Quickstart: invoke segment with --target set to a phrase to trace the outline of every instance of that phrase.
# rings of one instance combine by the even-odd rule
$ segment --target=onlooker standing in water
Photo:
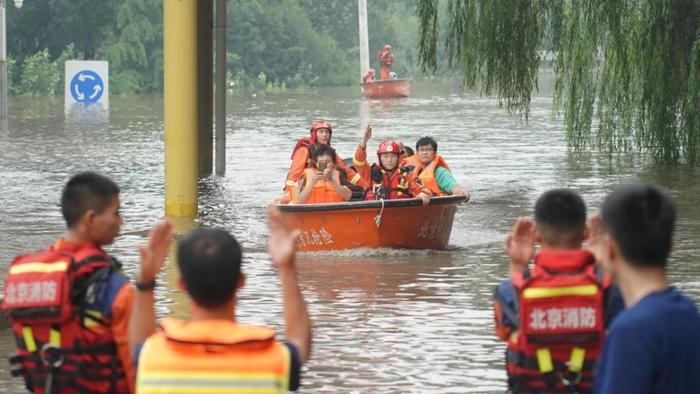
[[[519,218],[507,238],[505,248],[511,262],[511,277],[497,286],[494,297],[497,336],[507,343],[506,364],[508,375],[508,386],[512,393],[590,393],[593,385],[593,368],[605,336],[605,328],[614,315],[622,309],[622,301],[617,289],[609,285],[609,281],[595,265],[594,255],[580,248],[586,237],[586,208],[584,202],[576,192],[566,189],[552,189],[539,196],[534,209],[534,222],[528,218]],[[541,244],[539,250],[534,253],[535,243]],[[534,256],[534,265],[528,266]]]
[[[26,388],[35,393],[74,393],[95,392],[128,393],[133,389],[133,374],[128,346],[127,325],[131,310],[133,292],[128,280],[121,272],[121,265],[101,248],[111,244],[119,233],[122,222],[120,211],[119,187],[109,178],[93,172],[85,172],[73,176],[64,187],[61,198],[61,211],[68,228],[66,233],[46,250],[17,257],[10,265],[5,283],[4,309],[9,312],[18,346],[17,355],[11,359],[14,373],[25,378]],[[138,288],[150,285],[137,283]]]
[[[619,286],[627,309],[614,320],[599,363],[594,391],[604,394],[634,394],[657,393],[690,394],[700,392],[700,316],[694,303],[675,288],[669,286],[665,270],[671,249],[677,208],[668,194],[656,186],[642,184],[621,186],[607,197],[599,214],[592,218],[590,247],[599,262]]]
[[[201,228],[192,231],[178,242],[177,259],[180,274],[179,285],[190,297],[190,320],[161,319],[159,331],[155,333],[154,297],[152,291],[136,293],[130,331],[130,342],[138,356],[137,393],[180,393],[189,392],[206,393],[239,392],[284,393],[298,389],[301,365],[309,359],[311,342],[311,329],[309,315],[298,285],[295,264],[295,240],[299,230],[292,231],[288,228],[275,208],[268,208],[268,225],[270,230],[269,249],[270,256],[277,269],[282,289],[286,341],[277,341],[273,329],[239,324],[235,316],[238,290],[244,286],[245,278],[241,272],[242,252],[236,240],[227,231]],[[153,280],[165,260],[171,237],[169,229],[161,225],[154,230],[147,247],[142,248],[142,265],[154,268],[144,281]]]

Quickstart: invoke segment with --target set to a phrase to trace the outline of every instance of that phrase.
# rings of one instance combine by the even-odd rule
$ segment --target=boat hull
[[[466,197],[456,196],[432,198],[429,206],[424,207],[419,199],[392,200],[384,201],[383,211],[381,201],[367,201],[326,204],[282,205],[278,206],[286,223],[302,232],[296,242],[299,251],[319,251],[347,249],[364,247],[371,248],[445,249],[449,241],[454,217],[459,203],[466,201]],[[375,220],[379,215],[380,219],[378,227]]]
[[[396,79],[392,80],[380,80],[361,84],[364,96],[368,98],[392,98],[409,97],[411,90],[411,79]]]

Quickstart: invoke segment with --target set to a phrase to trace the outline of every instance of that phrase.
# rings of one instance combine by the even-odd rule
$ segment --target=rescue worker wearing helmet
[[[302,190],[295,197],[294,192],[292,188],[291,203],[305,204],[334,203],[348,201],[352,194],[351,190],[342,184],[344,180],[340,172],[336,168],[337,157],[334,149],[328,146],[323,146],[316,149],[314,158],[315,166],[304,169],[304,176],[299,181],[298,190]]]
[[[365,200],[417,198],[421,199],[424,205],[428,205],[432,194],[429,189],[419,185],[410,179],[410,172],[405,168],[399,166],[401,151],[399,144],[390,140],[382,141],[379,145],[377,152],[378,162],[369,167],[366,158],[366,146],[372,134],[372,128],[367,126],[353,158],[353,163],[358,172],[371,185],[365,196]]]
[[[385,44],[382,50],[380,50],[377,56],[380,64],[380,76],[381,80],[389,80],[392,67],[394,60],[392,52],[392,48],[390,44]]]
[[[311,128],[309,137],[298,140],[294,148],[291,158],[292,162],[288,172],[284,189],[285,195],[281,200],[288,203],[291,199],[291,189],[297,186],[298,182],[304,175],[305,168],[314,168],[315,164],[314,159],[316,150],[321,147],[331,145],[331,138],[333,130],[331,124],[323,120],[319,120],[314,122]],[[362,179],[360,175],[350,168],[336,152],[336,166],[341,172],[345,172],[345,175],[351,185],[357,186],[366,189],[368,185]]]

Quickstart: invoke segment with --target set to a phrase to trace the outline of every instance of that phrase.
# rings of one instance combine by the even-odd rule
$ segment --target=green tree
[[[528,116],[531,92],[537,88],[537,74],[545,53],[554,53],[555,87],[555,108],[564,113],[568,143],[579,150],[590,146],[605,151],[646,151],[659,161],[697,163],[700,155],[700,0],[625,0],[621,1],[587,0],[556,1],[538,0],[448,0],[442,3],[434,0],[417,0],[418,7],[421,63],[427,70],[436,70],[440,22],[445,24],[444,42],[449,63],[459,68],[466,88],[481,88],[485,94],[496,93],[509,110]],[[594,117],[598,122],[597,130],[591,130]]]
[[[111,88],[114,93],[162,91],[163,54],[162,45],[162,0],[124,0],[117,6],[115,22],[108,38],[103,44],[106,59],[110,62],[111,74]]]

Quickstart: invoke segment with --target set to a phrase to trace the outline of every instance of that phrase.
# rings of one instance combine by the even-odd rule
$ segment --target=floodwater
[[[700,169],[653,165],[632,155],[576,154],[567,151],[561,120],[551,114],[551,97],[545,93],[534,96],[529,123],[498,109],[498,100],[460,93],[450,86],[426,83],[415,86],[413,98],[389,101],[362,101],[357,88],[322,89],[299,93],[230,97],[229,105],[226,176],[205,178],[200,184],[200,214],[196,224],[223,227],[233,232],[245,248],[246,287],[241,291],[238,312],[240,322],[271,325],[282,332],[282,308],[278,282],[266,252],[265,203],[281,191],[294,140],[307,134],[312,119],[325,118],[335,126],[332,143],[344,157],[350,157],[360,137],[361,117],[367,117],[374,126],[374,144],[387,137],[401,139],[411,146],[419,136],[433,135],[459,181],[472,191],[472,201],[458,208],[448,251],[356,250],[337,253],[305,254],[298,257],[300,281],[314,323],[313,359],[303,369],[303,391],[317,393],[494,393],[505,391],[504,346],[492,335],[491,288],[507,274],[508,265],[501,244],[516,216],[529,215],[537,195],[552,187],[572,187],[581,193],[593,211],[616,184],[631,181],[654,181],[669,189],[680,205],[674,255],[669,267],[672,281],[696,300],[700,300],[700,269],[696,262],[700,232]],[[112,97],[108,115],[65,115],[61,100],[50,98],[12,98],[8,131],[0,131],[0,279],[15,254],[48,246],[64,229],[58,206],[61,187],[72,174],[84,170],[95,170],[109,175],[121,185],[125,226],[117,242],[108,248],[133,275],[138,263],[137,245],[144,242],[147,231],[163,213],[163,151],[162,98],[155,96]],[[158,313],[185,316],[188,310],[182,294],[174,290],[172,269],[168,269],[157,291]],[[0,362],[0,392],[21,392],[20,382],[10,379],[7,366]],[[10,353],[14,344],[9,329],[0,330],[0,353]]]

